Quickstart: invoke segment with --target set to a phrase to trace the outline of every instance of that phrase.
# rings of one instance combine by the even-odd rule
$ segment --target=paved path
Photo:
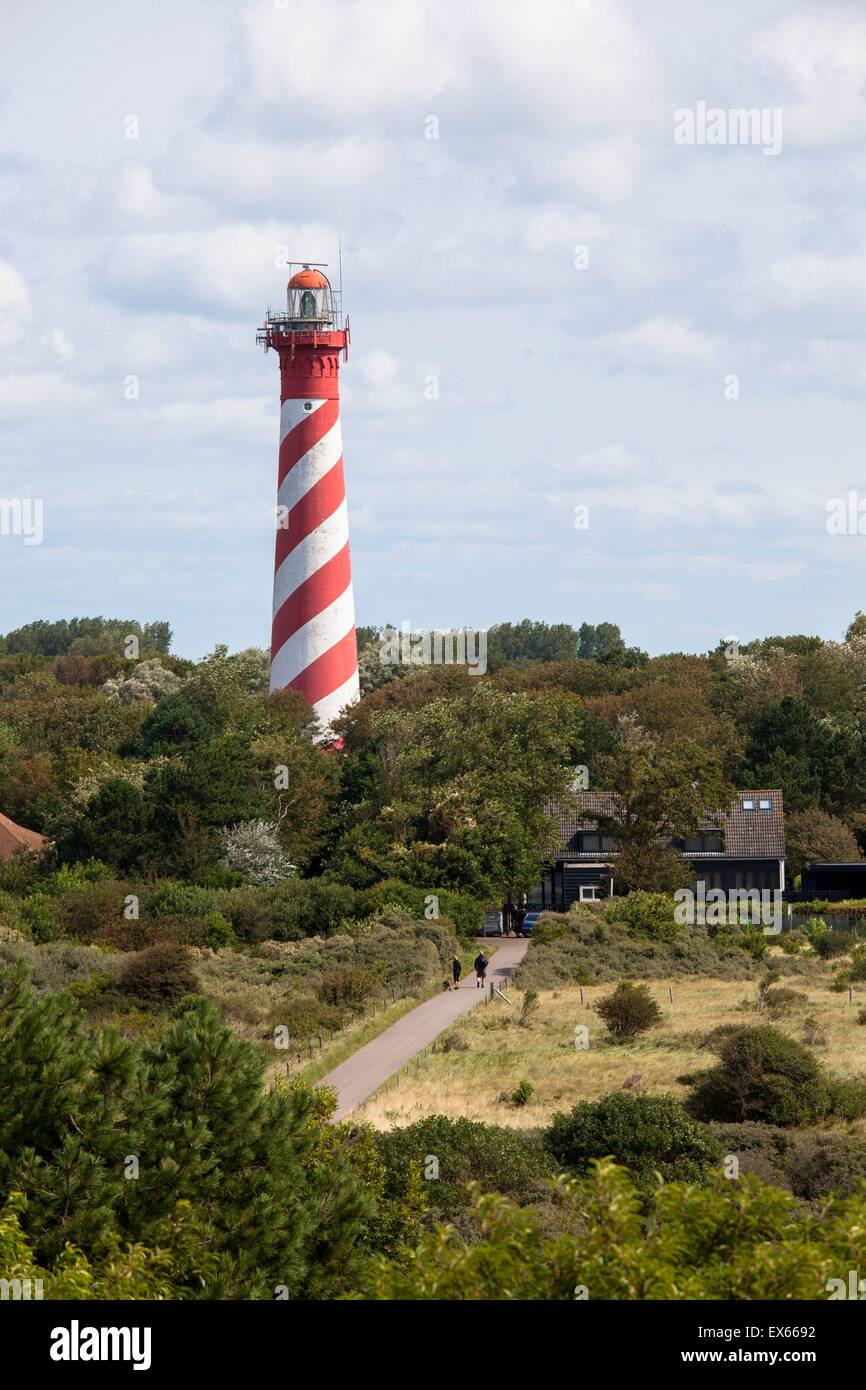
[[[528,940],[520,938],[503,938],[494,946],[489,940],[484,944],[490,960],[486,988],[478,989],[474,970],[462,979],[457,991],[441,992],[412,1010],[324,1077],[321,1083],[336,1087],[340,1101],[332,1121],[341,1120],[368,1096],[445,1030],[461,1015],[483,1000],[491,982],[500,989],[527,951]]]

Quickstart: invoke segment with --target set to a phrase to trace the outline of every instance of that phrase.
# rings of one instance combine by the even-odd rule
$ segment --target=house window
[[[751,798],[743,799],[742,806],[744,810],[754,810],[755,806],[754,799]]]
[[[772,807],[772,803],[771,799],[767,798],[761,798],[759,801],[759,810],[770,810]]]
[[[580,834],[580,851],[594,853],[612,851],[616,849],[616,841],[614,837],[600,835],[599,833],[585,831]]]
[[[694,836],[686,837],[683,843],[683,853],[724,853],[724,842],[722,836],[714,832],[709,832]]]
[[[598,885],[580,885],[580,901],[599,901]]]

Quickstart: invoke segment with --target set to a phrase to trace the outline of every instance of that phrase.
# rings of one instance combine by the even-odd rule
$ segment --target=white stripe
[[[283,561],[275,575],[273,613],[274,619],[285,601],[302,583],[336,555],[347,544],[349,536],[347,506],[345,498],[335,512],[304,538]]]
[[[270,689],[283,688],[312,663],[336,645],[354,626],[354,607],[351,581],[342,594],[290,637],[273,657],[270,676]]]
[[[345,706],[355,703],[359,698],[359,677],[357,667],[352,676],[338,689],[325,697],[314,706],[315,711],[322,725],[326,727],[335,719]]]
[[[304,454],[288,472],[278,492],[278,505],[290,509],[338,462],[342,453],[342,443],[339,417],[332,428]]]
[[[281,406],[280,419],[280,444],[281,446],[287,434],[304,419],[311,415],[325,403],[324,399],[313,400],[306,398],[291,398],[284,401]],[[304,409],[307,404],[311,406],[310,410]]]

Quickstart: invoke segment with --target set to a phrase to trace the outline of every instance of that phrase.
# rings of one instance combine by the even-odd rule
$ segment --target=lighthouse
[[[339,365],[348,353],[349,324],[343,320],[341,297],[316,265],[304,265],[288,282],[286,312],[268,313],[256,341],[279,354],[281,386],[277,519],[270,676],[270,691],[286,688],[299,690],[315,711],[324,732],[343,708],[359,697],[359,681],[339,403]]]

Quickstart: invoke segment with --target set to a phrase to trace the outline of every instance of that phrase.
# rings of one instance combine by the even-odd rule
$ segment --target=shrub
[[[316,992],[322,1001],[334,1005],[353,1005],[361,1002],[368,997],[381,981],[376,972],[363,966],[355,967],[350,966],[334,969],[326,972],[319,981]]]
[[[519,1107],[527,1104],[531,1098],[534,1091],[533,1085],[527,1079],[521,1079],[514,1091],[511,1093],[510,1100],[512,1104]]]
[[[57,915],[54,901],[43,893],[36,893],[27,898],[20,906],[20,917],[22,925],[37,943],[45,943],[57,939],[62,933],[62,928]]]
[[[65,934],[83,942],[90,942],[108,928],[123,920],[124,904],[127,894],[124,886],[116,880],[92,882],[61,893],[57,900],[57,911]]]
[[[783,1127],[808,1123],[821,1117],[827,1111],[828,1097],[827,1088],[816,1060],[806,1047],[765,1024],[736,1033],[721,1045],[720,1065],[695,1077],[693,1093],[686,1102],[686,1109],[697,1119],[736,1122],[752,1119]]]
[[[196,992],[197,982],[188,951],[179,944],[168,942],[154,945],[137,953],[125,964],[119,980],[119,987],[122,992],[143,1001],[156,1004],[172,1004],[184,995]]]
[[[230,924],[219,912],[210,912],[203,919],[205,944],[212,950],[217,950],[235,945],[237,940]]]
[[[295,869],[279,842],[277,824],[253,819],[222,830],[223,866],[230,870],[244,874],[247,879],[256,884],[274,884],[294,877]]]
[[[75,997],[81,1001],[97,998],[114,985],[114,977],[110,974],[103,972],[93,972],[88,980],[75,980],[69,986],[69,990]]]
[[[712,1122],[706,1127],[722,1151],[723,1158],[733,1154],[738,1160],[740,1178],[752,1173],[763,1180],[790,1190],[786,1167],[788,1154],[794,1151],[797,1143],[796,1134],[784,1129],[755,1122],[745,1122],[737,1124],[722,1124]]]
[[[826,1079],[828,1098],[827,1110],[829,1114],[848,1122],[862,1118],[866,1111],[866,1079],[859,1077],[844,1078],[831,1076]]]
[[[827,960],[850,954],[857,942],[858,938],[854,933],[827,929],[822,931],[815,932],[812,937],[812,945],[819,956],[823,959]]]
[[[618,1039],[626,1039],[638,1036],[660,1021],[662,1014],[658,1004],[651,998],[647,985],[635,985],[628,981],[622,981],[613,994],[597,1002],[596,1009],[612,1036]]]
[[[789,955],[798,955],[806,940],[805,936],[798,931],[784,931],[779,939],[779,944],[784,954]]]
[[[528,988],[524,994],[521,1010],[518,1021],[521,1025],[525,1026],[531,1016],[539,1007],[539,995],[537,990],[533,988]]]
[[[209,913],[216,911],[218,906],[218,896],[211,890],[197,885],[165,880],[144,895],[144,910],[148,915],[203,918]]]
[[[866,1008],[861,1008],[858,1012],[857,1020],[858,1024],[862,1025],[866,1024]]]
[[[764,1002],[769,1009],[781,1013],[786,1012],[792,1007],[806,1003],[806,997],[799,991],[785,987],[769,988],[764,995]]]
[[[619,1092],[604,1095],[597,1101],[580,1103],[567,1113],[557,1112],[543,1136],[544,1145],[560,1165],[579,1175],[587,1172],[591,1160],[611,1156],[619,1163],[627,1167],[636,1183],[645,1190],[654,1185],[656,1171],[667,1181],[697,1182],[707,1175],[709,1168],[720,1160],[720,1149],[705,1128],[687,1115],[681,1105],[670,1096],[631,1095]]]
[[[602,916],[606,922],[624,922],[631,935],[652,940],[670,942],[683,935],[683,928],[675,922],[673,901],[666,894],[634,891],[622,899],[615,899],[606,903],[602,909]]]
[[[404,1190],[408,1171],[423,1172],[429,1155],[438,1159],[439,1178],[424,1182],[432,1221],[450,1218],[472,1206],[467,1183],[480,1181],[485,1191],[494,1190],[512,1197],[522,1204],[533,1200],[545,1192],[544,1180],[554,1175],[554,1167],[539,1141],[518,1131],[461,1118],[455,1120],[435,1114],[408,1126],[374,1134],[376,1147],[387,1168],[386,1194],[396,1195]]]
[[[803,1022],[803,1038],[805,1043],[810,1047],[817,1046],[824,1046],[827,1042],[827,1035],[824,1029],[822,1029],[818,1020],[815,1016],[809,1015]]]
[[[858,1180],[866,1177],[866,1145],[861,1141],[833,1135],[816,1135],[807,1137],[794,1151],[787,1164],[787,1170],[793,1194],[806,1200],[816,1200],[831,1194],[847,1196],[852,1193]]]

